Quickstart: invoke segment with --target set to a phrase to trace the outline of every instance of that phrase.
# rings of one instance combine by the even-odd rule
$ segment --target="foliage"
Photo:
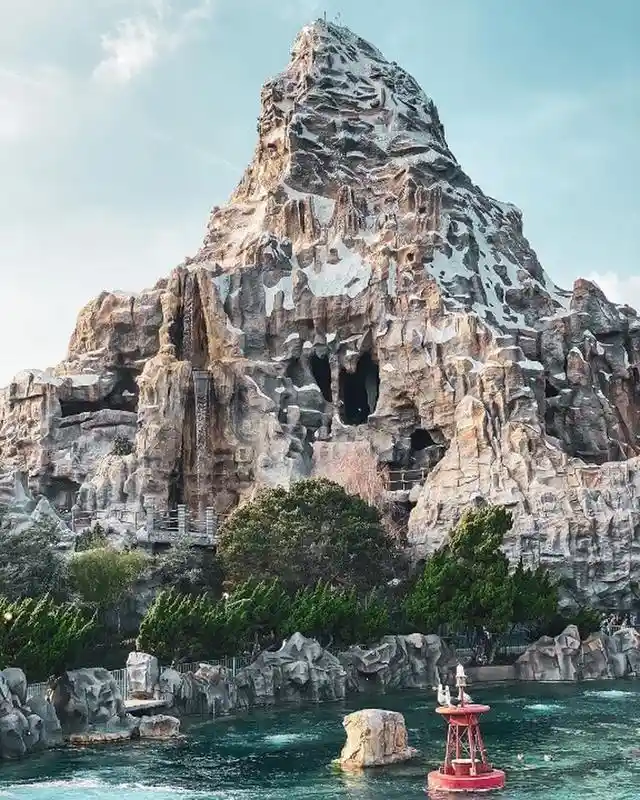
[[[207,592],[211,592],[217,596],[222,593],[223,573],[219,558],[213,550],[209,549],[190,546],[188,542],[179,542],[164,553],[156,558],[153,566],[155,575],[162,586],[171,586],[181,593],[198,595]]]
[[[313,586],[319,581],[365,591],[383,584],[392,576],[397,557],[396,545],[385,530],[378,511],[359,497],[348,495],[341,486],[325,479],[298,481],[288,490],[279,487],[260,491],[254,500],[239,507],[223,524],[219,548],[226,573],[233,585],[258,575],[266,579],[279,578],[288,590],[295,590],[302,586]]]
[[[580,633],[582,639],[586,638],[592,633],[596,632],[600,629],[603,617],[603,613],[592,608],[581,606],[576,612],[568,614],[567,613],[555,614],[542,632],[547,635],[554,637],[558,635],[569,625],[576,625]]]
[[[511,579],[513,587],[513,609],[511,621],[516,624],[526,625],[535,630],[547,630],[557,613],[558,603],[558,586],[552,581],[549,571],[540,565],[534,570],[525,569],[521,559]]]
[[[390,618],[388,604],[380,597],[372,592],[360,600],[354,589],[341,590],[324,583],[320,582],[314,587],[306,587],[298,591],[291,601],[289,613],[283,632],[285,636],[298,632],[325,642],[329,640],[341,646],[347,647],[356,643],[370,643],[389,631]]]
[[[107,533],[98,522],[81,532],[76,538],[74,548],[76,552],[82,552],[90,550],[105,548],[108,541]]]
[[[79,606],[68,603],[57,604],[49,595],[38,599],[28,598],[14,603],[0,596],[0,665],[21,667],[32,681],[45,680],[51,676],[57,676],[68,667],[77,666],[76,659],[90,640],[95,628],[95,619]]]
[[[117,434],[114,440],[111,453],[117,456],[126,456],[131,454],[134,449],[133,443],[123,434]]]
[[[138,552],[120,552],[102,547],[74,554],[69,563],[69,572],[71,585],[83,601],[103,609],[114,606],[119,603],[140,576],[146,564],[146,557]]]
[[[215,599],[211,595],[191,596],[171,590],[161,592],[143,619],[138,640],[138,648],[152,652],[165,661],[211,658],[250,649],[254,646],[278,642],[297,631],[319,639],[325,644],[332,641],[344,647],[357,642],[370,643],[389,631],[389,612],[385,601],[373,593],[359,600],[354,589],[339,589],[320,583],[315,587],[302,588],[292,596],[286,592],[281,582],[277,579],[269,581],[248,582],[239,587],[231,596]]]
[[[0,594],[11,599],[19,599],[41,595],[48,592],[54,597],[62,599],[66,596],[65,581],[65,562],[55,547],[58,542],[58,536],[54,526],[44,521],[37,523],[23,523],[13,527],[8,515],[2,518],[0,529]]]
[[[512,515],[501,506],[490,506],[465,513],[446,544],[429,559],[422,574],[406,598],[405,608],[409,622],[425,633],[446,624],[456,631],[485,627],[496,633],[506,630],[513,616],[513,584],[509,576],[509,563],[501,548],[504,536],[512,524]]]

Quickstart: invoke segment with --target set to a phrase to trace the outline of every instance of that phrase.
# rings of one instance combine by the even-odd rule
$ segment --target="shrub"
[[[77,666],[77,658],[90,641],[95,629],[96,621],[87,611],[76,605],[68,603],[57,604],[51,597],[45,596],[39,599],[28,598],[14,603],[0,596],[0,663],[1,667],[12,666],[21,667],[32,681],[45,680],[52,676],[57,676],[66,669]]]
[[[147,562],[146,556],[137,552],[120,552],[102,547],[89,550],[74,554],[69,563],[69,571],[71,584],[82,600],[103,610],[117,605],[132,588],[134,583],[140,576]]]
[[[298,481],[290,489],[276,488],[260,491],[254,500],[239,507],[222,525],[219,549],[225,571],[234,585],[257,575],[267,579],[279,578],[288,589],[295,590],[302,586],[313,586],[320,581],[356,589],[363,592],[385,583],[392,575],[397,559],[396,545],[385,530],[378,511],[359,497],[348,495],[340,485],[324,479]]]
[[[134,444],[123,434],[117,434],[114,440],[111,451],[112,455],[121,456],[128,456],[134,451]]]
[[[58,536],[54,526],[45,522],[11,527],[8,518],[4,518],[0,529],[2,544],[0,551],[0,595],[13,599],[41,596],[47,592],[59,599],[66,598],[65,562],[55,547],[58,542]]]

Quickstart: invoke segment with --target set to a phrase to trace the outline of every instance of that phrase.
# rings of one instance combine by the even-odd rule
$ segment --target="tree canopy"
[[[264,579],[279,578],[287,589],[316,585],[319,581],[336,586],[351,587],[364,591],[381,586],[392,577],[398,554],[395,542],[385,529],[378,510],[359,497],[350,495],[339,485],[326,479],[298,481],[290,489],[274,488],[261,491],[254,500],[239,507],[222,525],[219,551],[227,577],[234,585],[255,576]]]
[[[557,590],[545,569],[527,570],[520,564],[512,576],[508,560],[501,548],[505,535],[512,527],[512,514],[501,506],[488,506],[483,508],[466,512],[452,533],[449,539],[427,562],[423,572],[405,600],[405,609],[408,621],[420,630],[433,631],[445,625],[455,630],[479,629],[485,627],[493,633],[502,633],[513,623],[536,622],[551,618],[557,607]]]

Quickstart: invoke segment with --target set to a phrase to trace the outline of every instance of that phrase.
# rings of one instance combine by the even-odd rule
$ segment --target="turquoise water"
[[[404,800],[424,798],[425,771],[441,758],[443,745],[443,722],[433,713],[434,697],[426,693],[406,693],[381,697],[361,697],[346,703],[292,710],[256,713],[233,719],[192,723],[185,727],[186,739],[178,742],[63,750],[41,754],[19,764],[0,764],[0,799],[5,800],[266,800]],[[579,686],[509,686],[472,692],[473,697],[492,704],[483,729],[491,760],[507,772],[508,787],[494,796],[503,800],[573,800],[578,797],[603,800],[640,800],[640,681]],[[344,714],[366,706],[398,710],[405,714],[411,744],[421,750],[421,757],[407,765],[366,772],[363,776],[341,774],[328,766],[345,742],[341,721]]]

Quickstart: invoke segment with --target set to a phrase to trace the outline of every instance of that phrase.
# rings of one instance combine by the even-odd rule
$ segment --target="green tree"
[[[179,542],[154,560],[153,567],[154,575],[163,587],[170,586],[181,593],[199,595],[203,593],[210,592],[218,597],[222,592],[224,575],[220,561],[216,553],[211,549],[191,546],[188,542]]]
[[[513,584],[510,578],[508,559],[500,549],[505,535],[512,525],[512,515],[501,506],[491,506],[466,512],[452,533],[449,540],[428,561],[423,572],[405,600],[405,609],[409,623],[425,633],[444,625],[462,631],[486,627],[493,633],[500,633],[506,630],[513,617]]]
[[[512,622],[528,627],[532,632],[546,631],[557,614],[559,596],[557,584],[553,581],[549,572],[546,568],[539,566],[534,570],[525,569],[521,559],[511,579],[513,586],[513,605]]]
[[[54,526],[45,522],[13,525],[9,515],[5,515],[0,522],[0,594],[11,599],[18,599],[43,595],[47,592],[59,599],[66,598],[66,569],[64,560],[56,548],[59,538]]]
[[[319,581],[338,586],[354,587],[363,592],[385,583],[393,574],[398,555],[395,543],[385,530],[378,510],[358,496],[350,496],[340,485],[324,479],[298,481],[290,489],[276,488],[262,490],[254,500],[239,507],[222,525],[219,549],[226,574],[234,585],[254,576],[265,578],[279,578],[288,589],[294,590],[301,586],[313,586]]]
[[[29,598],[13,602],[0,596],[0,665],[21,667],[32,681],[45,680],[52,676],[57,676],[66,669],[79,666],[78,659],[92,639],[96,624],[95,617],[79,606],[69,603],[56,603],[49,595],[39,599]]]
[[[105,548],[95,548],[74,554],[69,563],[69,573],[71,586],[84,602],[96,607],[103,617],[108,610],[114,609],[118,614],[118,627],[119,625],[119,604],[132,589],[134,584],[140,577],[147,563],[147,558],[137,551],[121,552]]]

